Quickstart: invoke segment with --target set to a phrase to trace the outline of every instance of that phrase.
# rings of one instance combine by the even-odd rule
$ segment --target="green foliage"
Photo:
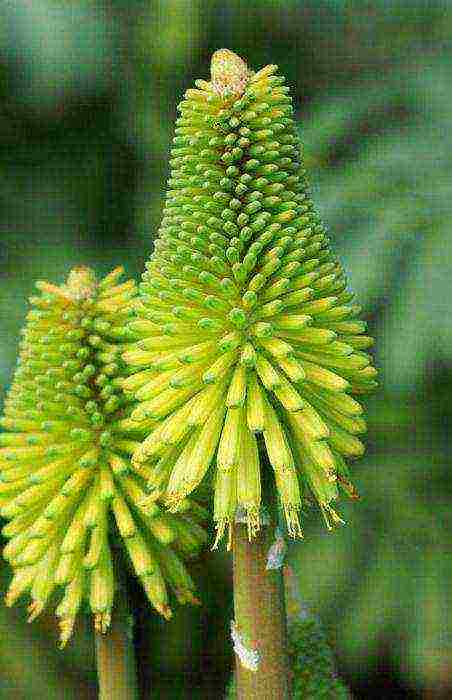
[[[292,686],[293,700],[347,700],[350,696],[348,691],[336,674],[333,655],[325,636],[316,620],[310,616],[302,619],[292,621],[289,626],[288,635],[288,642],[289,662],[292,675]],[[235,700],[236,695],[234,678],[232,679],[228,687],[225,700]]]
[[[418,65],[415,73],[407,75],[407,65],[397,66],[382,87],[376,75],[367,75],[365,91],[358,84],[314,106],[301,125],[302,137],[307,145],[308,166],[313,167],[313,181],[320,196],[322,214],[335,235],[359,299],[369,309],[384,302],[385,313],[381,330],[380,355],[384,370],[386,388],[395,391],[411,391],[422,382],[423,373],[451,342],[451,324],[444,322],[447,312],[447,301],[452,293],[451,263],[452,259],[452,240],[449,231],[452,220],[449,181],[450,164],[448,155],[452,144],[448,122],[450,110],[450,74],[448,61],[435,59]],[[341,167],[333,167],[340,156]]]
[[[449,581],[452,571],[447,536],[452,524],[449,506],[450,486],[447,464],[442,457],[431,450],[432,443],[442,444],[440,425],[429,422],[437,415],[432,405],[424,407],[421,403],[392,402],[390,409],[387,397],[373,401],[370,418],[376,446],[374,455],[366,461],[356,480],[362,500],[354,510],[343,513],[349,527],[335,533],[334,538],[312,533],[297,551],[294,547],[290,559],[298,578],[302,596],[314,609],[319,610],[350,662],[366,653],[369,661],[377,659],[385,640],[392,639],[393,662],[404,668],[412,683],[434,684],[450,653],[451,623],[447,613],[452,603]]]
[[[431,385],[434,367],[449,361],[451,324],[447,322],[452,288],[451,206],[448,183],[450,139],[447,123],[450,106],[449,65],[445,59],[437,58],[418,63],[416,72],[408,74],[406,65],[397,65],[382,87],[376,75],[368,75],[366,91],[357,84],[337,97],[319,100],[300,125],[323,216],[338,236],[338,248],[358,294],[373,317],[373,333],[379,338],[377,357],[387,394],[373,402],[371,439],[376,453],[364,463],[356,482],[363,499],[358,508],[346,518],[352,524],[353,532],[340,532],[334,542],[319,536],[293,553],[303,593],[337,630],[338,642],[352,666],[357,656],[376,659],[386,639],[390,639],[394,663],[404,670],[411,683],[434,684],[450,653],[451,623],[446,611],[451,603],[447,582],[450,572],[447,538],[450,518],[441,495],[441,485],[451,482],[445,466],[450,460],[450,445],[441,446],[450,408]],[[423,403],[409,397],[420,390]],[[336,610],[344,611],[337,621]]]
[[[112,43],[115,37],[115,27],[107,22],[106,10],[100,6],[93,7],[92,3],[82,0],[75,4],[58,3],[53,0],[38,0],[32,4],[19,0],[1,13],[7,15],[6,25],[10,30],[4,34],[2,43],[10,55],[21,61],[22,69],[16,85],[17,99],[37,114],[43,114],[61,100],[62,96],[71,98],[81,91],[86,94],[106,88],[112,67],[111,62]],[[15,32],[10,29],[15,25]]]

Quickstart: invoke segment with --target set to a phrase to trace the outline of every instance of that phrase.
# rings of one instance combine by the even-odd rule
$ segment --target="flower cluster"
[[[10,606],[25,592],[31,594],[30,619],[36,617],[49,602],[55,590],[63,593],[55,613],[60,619],[62,644],[70,638],[77,612],[85,603],[94,615],[96,630],[105,631],[109,624],[117,579],[112,548],[122,546],[152,605],[165,617],[170,617],[167,584],[181,602],[194,602],[193,583],[180,557],[192,555],[207,538],[200,524],[206,513],[198,505],[185,501],[180,514],[166,513],[154,501],[148,504],[145,484],[150,475],[149,467],[133,468],[130,457],[139,444],[140,435],[129,416],[134,407],[120,389],[125,367],[121,358],[125,342],[133,336],[126,326],[136,300],[136,285],[131,281],[120,283],[122,269],[115,270],[98,283],[90,269],[78,268],[71,272],[66,284],[59,287],[43,282],[37,284],[41,294],[30,300],[34,308],[28,315],[22,341],[18,367],[6,401],[1,425],[7,430],[0,435],[0,514],[10,522],[1,531],[9,540],[4,549],[4,556],[13,567],[14,575],[6,598]]]
[[[182,101],[171,156],[171,172],[162,225],[140,286],[136,320],[129,326],[140,338],[123,356],[132,373],[121,384],[139,403],[130,416],[147,436],[131,458],[135,467],[148,469],[148,485],[156,498],[163,497],[174,512],[206,477],[214,482],[217,538],[230,531],[238,505],[245,509],[251,538],[261,525],[261,475],[268,457],[290,535],[300,535],[299,512],[304,500],[315,497],[329,527],[340,520],[332,506],[340,487],[353,496],[346,460],[361,456],[364,448],[359,436],[366,428],[360,403],[352,396],[372,389],[376,373],[365,350],[371,345],[342,268],[331,249],[326,230],[314,208],[302,160],[289,90],[273,64],[253,73],[237,55],[223,49],[212,58],[212,82],[198,80]]]

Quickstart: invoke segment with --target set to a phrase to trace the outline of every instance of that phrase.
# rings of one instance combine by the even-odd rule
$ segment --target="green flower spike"
[[[147,504],[144,485],[150,474],[147,467],[133,469],[129,456],[139,444],[130,428],[130,404],[119,389],[124,366],[120,357],[130,333],[124,326],[137,299],[133,281],[117,284],[123,270],[117,269],[98,283],[90,269],[80,268],[71,272],[65,285],[57,287],[44,282],[36,283],[41,294],[30,301],[36,308],[29,313],[21,347],[19,363],[5,406],[5,414],[0,423],[8,430],[0,435],[0,514],[10,521],[2,530],[9,540],[3,552],[15,572],[5,601],[11,606],[24,592],[31,595],[30,619],[34,618],[46,607],[55,589],[63,593],[55,613],[60,618],[62,646],[70,638],[78,609],[83,605],[94,614],[96,630],[105,632],[109,624],[115,589],[114,546],[122,544],[151,603],[165,617],[171,617],[166,584],[174,590],[180,602],[195,602],[192,581],[178,555],[192,555],[205,539],[205,533],[196,520],[205,516],[201,508],[186,501],[181,516],[163,512],[155,503]]]
[[[137,373],[126,380],[123,388],[134,393],[140,403],[130,417],[140,425],[155,425],[133,456],[134,465],[154,465],[147,485],[159,497],[165,491],[167,502],[173,511],[199,485],[212,464],[214,480],[217,541],[232,525],[238,505],[245,510],[251,539],[261,525],[261,471],[268,456],[290,535],[300,536],[299,512],[304,501],[312,496],[321,506],[328,528],[341,520],[332,507],[340,487],[355,497],[345,460],[361,456],[365,448],[357,435],[366,431],[360,403],[351,396],[374,388],[376,372],[365,349],[372,345],[346,282],[343,269],[329,247],[329,239],[311,201],[288,89],[272,64],[253,74],[240,57],[223,49],[213,54],[211,83],[199,79],[182,100],[171,157],[171,175],[162,225],[140,289],[139,317],[130,327],[142,337],[123,357]]]

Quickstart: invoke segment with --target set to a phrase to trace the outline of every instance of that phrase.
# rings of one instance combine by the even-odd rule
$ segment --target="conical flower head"
[[[7,430],[0,435],[0,514],[10,521],[2,530],[9,540],[3,553],[15,572],[7,596],[7,604],[11,604],[25,592],[31,595],[31,619],[42,611],[55,591],[61,594],[56,613],[60,619],[62,643],[70,637],[76,615],[82,605],[93,612],[97,629],[103,631],[108,627],[116,583],[114,547],[123,547],[153,606],[165,617],[172,615],[168,601],[167,583],[182,602],[193,600],[193,584],[179,556],[192,554],[206,538],[197,520],[204,512],[192,503],[192,512],[173,515],[162,511],[156,503],[149,501],[144,487],[150,471],[145,467],[134,469],[129,456],[138,445],[137,436],[130,428],[130,400],[123,395],[120,387],[124,366],[120,356],[130,335],[125,326],[135,302],[136,288],[133,282],[117,283],[123,271],[117,269],[98,283],[90,270],[81,267],[71,273],[66,284],[59,287],[43,282],[37,284],[42,294],[30,300],[36,308],[29,313],[22,341],[18,368],[5,405],[5,413],[0,423]]]
[[[331,250],[326,231],[311,201],[287,88],[272,64],[253,74],[234,53],[222,49],[212,57],[212,82],[198,81],[182,100],[171,157],[171,174],[162,224],[140,288],[139,320],[131,325],[143,337],[124,357],[137,373],[125,381],[125,388],[134,392],[140,404],[131,416],[138,424],[155,419],[155,426],[133,457],[134,464],[160,465],[151,475],[149,485],[167,493],[167,503],[174,508],[203,480],[210,466],[215,488],[215,516],[219,537],[233,521],[238,505],[245,509],[251,536],[260,526],[261,478],[267,459],[273,469],[275,484],[291,535],[300,534],[298,514],[304,499],[316,498],[329,526],[339,519],[331,505],[338,495],[338,486],[354,496],[345,461],[362,455],[364,446],[356,435],[366,431],[360,404],[352,395],[365,392],[375,385],[371,358],[364,351],[371,345],[341,266]]]

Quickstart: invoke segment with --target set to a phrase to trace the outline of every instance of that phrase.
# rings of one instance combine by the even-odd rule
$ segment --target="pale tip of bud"
[[[94,271],[88,267],[80,266],[71,270],[68,276],[66,283],[63,288],[66,295],[74,301],[80,301],[88,298],[92,296],[96,288],[97,283]]]
[[[246,63],[242,58],[233,52],[227,49],[221,49],[214,52],[211,61],[211,84],[214,91],[223,98],[234,97],[238,97],[242,95],[251,76],[251,72]]]

